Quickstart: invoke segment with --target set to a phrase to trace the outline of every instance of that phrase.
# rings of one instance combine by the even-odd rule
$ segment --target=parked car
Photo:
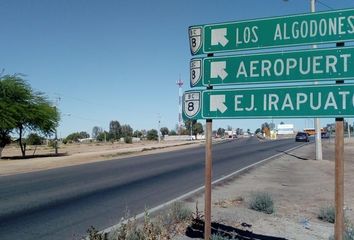
[[[295,141],[298,142],[309,142],[309,135],[305,132],[298,132],[295,138]]]
[[[329,138],[330,137],[329,132],[322,132],[321,134],[321,138]]]

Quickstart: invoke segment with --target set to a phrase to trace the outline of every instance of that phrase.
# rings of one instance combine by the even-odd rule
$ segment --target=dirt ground
[[[313,160],[315,156],[315,144],[309,144],[271,161],[259,167],[241,175],[221,185],[214,187],[212,193],[213,204],[212,209],[212,220],[229,226],[251,231],[257,234],[301,240],[313,240],[326,239],[333,234],[334,226],[333,224],[323,222],[317,218],[319,208],[323,206],[334,205],[334,141],[325,139],[323,143],[323,155],[325,160],[319,161]],[[354,181],[354,140],[345,143],[345,212],[348,219],[354,224],[354,193],[353,189]],[[275,207],[275,213],[269,215],[248,209],[250,194],[256,191],[269,192],[273,198]],[[195,205],[198,200],[198,210],[204,210],[204,199],[202,195],[185,201],[191,209],[195,209]],[[241,223],[252,224],[251,228],[242,228]]]
[[[152,141],[142,141],[133,144],[117,143],[96,143],[74,144],[60,145],[59,152],[62,155],[58,156],[45,157],[46,154],[54,154],[54,149],[50,147],[41,146],[36,149],[34,146],[29,146],[27,150],[27,155],[31,158],[23,159],[13,159],[13,157],[19,157],[21,154],[19,147],[14,145],[6,146],[2,153],[2,159],[0,159],[0,176],[50,169],[55,168],[102,161],[117,159],[129,156],[133,156],[151,154],[159,152],[171,151],[179,149],[194,147],[197,145],[202,143],[202,141],[161,141],[160,143]],[[34,151],[36,157],[32,158]]]

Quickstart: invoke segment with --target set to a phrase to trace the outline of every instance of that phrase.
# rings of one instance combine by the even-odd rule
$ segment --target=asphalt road
[[[0,240],[13,239],[39,239],[79,239],[86,234],[86,230],[92,225],[99,229],[103,229],[117,223],[128,209],[131,214],[137,214],[143,212],[146,207],[151,208],[182,195],[203,185],[204,177],[204,164],[205,150],[203,146],[190,149],[102,162],[9,176],[0,177]],[[264,142],[252,137],[225,142],[213,146],[213,179],[216,179],[273,155],[303,143],[295,143],[293,139]]]

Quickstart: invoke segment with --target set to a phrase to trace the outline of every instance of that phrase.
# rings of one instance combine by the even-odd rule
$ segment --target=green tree
[[[44,139],[37,134],[36,133],[32,133],[28,135],[26,141],[27,144],[30,145],[40,145],[42,144]]]
[[[102,128],[98,127],[99,126],[94,126],[92,130],[92,138],[97,139],[97,136],[101,133],[103,132]]]
[[[77,132],[69,134],[66,138],[67,141],[72,142],[78,142],[80,138],[80,133]]]
[[[106,142],[107,140],[107,136],[110,134],[106,131],[102,132],[100,132],[96,138],[97,141],[102,142]]]
[[[119,140],[121,136],[121,126],[119,122],[115,120],[112,120],[109,125],[109,139],[112,140]]]
[[[256,134],[261,133],[261,129],[259,127],[257,130],[256,128],[255,134],[258,135]]]
[[[87,132],[83,131],[81,132],[77,132],[69,134],[66,138],[67,141],[75,142],[79,142],[80,138],[81,139],[89,138],[90,136]]]
[[[166,127],[162,127],[160,130],[162,136],[164,137],[164,136],[169,134],[169,129]]]
[[[177,132],[175,130],[171,130],[169,133],[169,135],[173,136],[177,135]]]
[[[148,131],[147,132],[147,140],[158,140],[158,131],[156,129],[152,129]]]
[[[192,132],[194,136],[195,134],[195,139],[197,139],[197,135],[200,134],[202,134],[204,131],[203,126],[202,124],[197,122],[197,124],[196,122],[193,126]]]
[[[225,129],[223,128],[218,128],[217,133],[218,136],[223,137],[225,133]]]
[[[147,138],[147,130],[145,129],[143,129],[141,130],[142,136],[141,138],[144,138],[142,139]]]
[[[204,131],[203,126],[202,124],[197,122],[197,120],[188,120],[186,121],[185,122],[185,126],[186,130],[182,133],[185,134],[190,135],[191,133],[191,127],[192,129],[192,133],[197,139],[197,135],[203,133]]]
[[[184,122],[184,123],[186,130],[190,132],[191,128],[192,126],[193,128],[193,125],[197,123],[197,120],[188,120]]]
[[[132,137],[133,133],[133,130],[131,126],[127,124],[125,124],[121,126],[121,137]]]
[[[239,128],[236,128],[236,135],[243,135],[244,133],[243,129]]]
[[[89,133],[85,132],[86,131],[82,131],[79,133],[80,139],[90,138],[90,137]]]
[[[144,135],[143,134],[142,131],[136,130],[135,130],[133,134],[133,137],[140,138]]]
[[[22,155],[24,157],[26,153],[26,144],[23,140],[23,137],[26,131],[38,132],[48,136],[54,133],[59,121],[59,113],[46,98],[43,93],[34,91],[30,86],[30,85],[23,80],[20,75],[6,75],[0,78],[0,120],[0,156],[3,149],[9,142],[10,134],[15,131],[19,134],[18,142],[20,146]]]

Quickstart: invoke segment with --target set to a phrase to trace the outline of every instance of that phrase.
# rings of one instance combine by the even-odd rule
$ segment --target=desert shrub
[[[352,224],[348,223],[347,223],[344,234],[343,239],[344,240],[354,240],[354,228]],[[329,240],[335,240],[335,239],[334,235],[333,235],[329,237]]]
[[[117,236],[113,239],[122,240],[137,240],[144,239],[144,235],[141,229],[139,229],[137,223],[135,219],[131,220],[126,221],[128,222],[122,222],[117,232]]]
[[[347,226],[346,231],[345,229],[344,240],[354,240],[354,227],[352,226]]]
[[[153,219],[151,219],[147,210],[145,212],[144,218],[142,223],[135,218],[130,218],[128,213],[120,222],[119,228],[112,233],[112,239],[121,240],[145,240],[170,239],[176,232],[176,227],[180,224],[192,218],[192,212],[181,202],[176,202],[162,215],[160,215]]]
[[[272,214],[274,211],[274,203],[272,198],[270,194],[266,192],[255,192],[251,194],[249,205],[249,208],[258,211],[263,212],[267,214]]]
[[[51,148],[55,148],[56,144],[55,140],[49,140],[47,146]]]
[[[169,239],[168,233],[164,230],[164,228],[160,222],[154,222],[151,220],[149,215],[147,211],[145,213],[143,225],[139,227],[138,223],[136,219],[132,219],[127,221],[122,221],[120,226],[116,233],[115,232],[116,238],[113,239],[122,240],[144,240],[149,239],[153,240],[162,239]]]
[[[41,145],[44,140],[44,139],[37,134],[36,133],[32,133],[30,134],[29,134],[26,140],[27,145]]]
[[[335,207],[333,206],[324,206],[320,208],[318,215],[318,219],[319,219],[326,222],[333,223],[335,222]]]
[[[158,140],[158,134],[157,130],[153,129],[152,129],[148,131],[147,134],[147,140]]]
[[[211,238],[209,239],[214,240],[238,240],[240,239],[234,236],[231,238],[229,238],[229,237],[218,234],[212,234]]]
[[[186,207],[184,203],[180,202],[176,202],[172,204],[170,210],[171,217],[177,222],[181,222],[190,220],[192,217],[192,211],[188,208]]]
[[[212,234],[211,236],[211,240],[228,240],[230,239],[219,234]]]
[[[124,138],[124,142],[128,144],[131,144],[132,142],[132,137],[128,136],[125,136]]]
[[[89,239],[90,240],[105,240],[104,235],[100,233],[99,232],[95,227],[91,226],[87,231]]]

